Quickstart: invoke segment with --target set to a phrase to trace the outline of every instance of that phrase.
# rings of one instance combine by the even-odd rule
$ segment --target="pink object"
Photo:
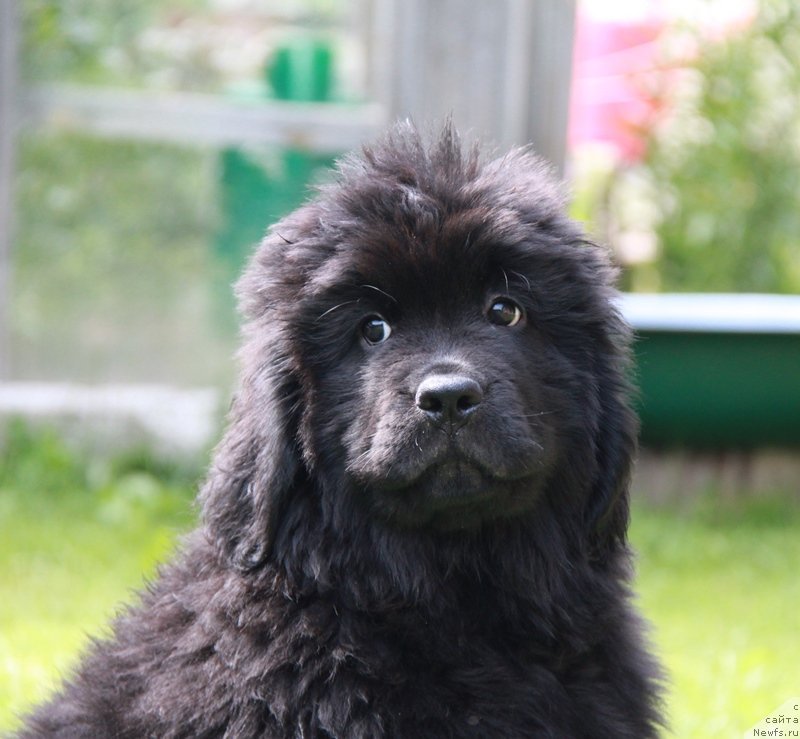
[[[649,125],[663,108],[663,95],[667,71],[658,67],[657,40],[665,25],[663,19],[639,20],[628,23],[599,20],[579,11],[576,30],[568,139],[570,149],[592,142],[610,144],[622,158],[635,161],[642,156],[644,147],[640,131]]]
[[[649,0],[623,5],[612,0],[579,0],[573,60],[573,72],[568,139],[570,151],[592,142],[610,145],[619,157],[628,161],[639,160],[644,152],[643,133],[668,111],[670,99],[679,78],[681,63],[677,57],[666,63],[661,53],[660,42],[663,33],[672,22],[680,19],[703,32],[703,37],[711,41],[747,25],[756,15],[758,6],[754,0],[708,0],[705,4],[692,0]],[[690,58],[703,50],[686,48],[686,57]]]

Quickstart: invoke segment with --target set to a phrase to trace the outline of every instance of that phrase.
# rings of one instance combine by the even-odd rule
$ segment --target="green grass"
[[[91,634],[98,634],[115,610],[169,553],[179,532],[189,527],[193,521],[191,473],[155,464],[144,455],[133,455],[112,462],[85,464],[51,435],[33,438],[14,428],[0,454],[0,733],[14,725],[14,714],[46,695],[69,667]]]
[[[653,640],[668,670],[671,684],[668,703],[672,735],[682,738],[737,737],[792,696],[800,696],[800,510],[780,501],[718,508],[702,502],[693,512],[655,511],[640,507],[635,511],[631,540],[639,553],[637,588],[642,609],[653,625]]]
[[[192,525],[191,498],[195,474],[154,465],[145,455],[90,465],[66,450],[54,437],[32,437],[13,431],[0,458],[0,732],[15,725],[14,715],[45,695],[74,660],[91,633],[97,634],[118,606],[169,553],[179,532]],[[710,496],[690,510],[655,509],[640,505],[635,508],[632,541],[639,553],[637,588],[641,608],[653,626],[652,640],[669,673],[670,736],[683,738],[736,737],[788,698],[800,694],[800,576],[800,510],[785,503],[712,505]]]

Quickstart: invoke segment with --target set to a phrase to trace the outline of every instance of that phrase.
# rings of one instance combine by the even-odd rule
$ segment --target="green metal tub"
[[[800,296],[729,294],[624,294],[620,307],[637,334],[635,349],[637,379],[640,389],[640,409],[643,443],[654,446],[682,446],[700,448],[747,448],[769,446],[800,446]]]

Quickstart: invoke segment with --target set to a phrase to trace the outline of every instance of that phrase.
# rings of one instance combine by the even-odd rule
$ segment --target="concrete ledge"
[[[159,385],[111,385],[91,386],[62,383],[13,382],[0,384],[0,418],[21,417],[32,423],[47,423],[66,433],[69,437],[91,440],[92,445],[114,449],[140,443],[163,449],[164,453],[195,454],[205,451],[214,441],[220,427],[220,410],[219,393],[213,388],[182,389]]]

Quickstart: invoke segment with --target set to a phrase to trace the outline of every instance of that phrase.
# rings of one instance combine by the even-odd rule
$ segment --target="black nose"
[[[468,377],[454,374],[436,374],[426,377],[418,386],[415,399],[417,407],[424,411],[431,421],[456,423],[463,420],[476,409],[483,399],[483,391],[478,382]]]

